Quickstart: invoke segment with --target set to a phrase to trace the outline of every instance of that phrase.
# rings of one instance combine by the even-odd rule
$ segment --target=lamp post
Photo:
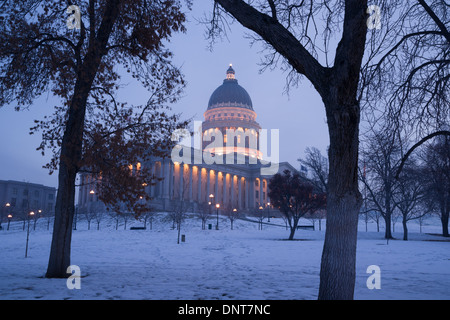
[[[10,214],[7,215],[8,221],[7,230],[9,230],[10,224],[10,222],[13,216]]]
[[[10,205],[11,207],[10,203],[6,203],[5,205],[7,212],[8,215],[10,212]],[[3,209],[1,213],[0,224],[0,230],[2,229],[1,222],[2,224],[3,216]]]
[[[209,197],[209,202],[208,202],[210,209],[210,213],[209,211],[210,215],[212,213],[211,206],[213,204],[214,198],[214,194],[210,194]]]
[[[28,246],[29,239],[30,227],[30,217],[33,217],[35,213],[32,210],[28,215],[28,221],[27,232],[26,245],[25,258],[27,258]]]
[[[217,203],[216,206],[216,215],[217,219],[216,226],[216,230],[219,230],[219,224],[218,213],[220,206],[221,205]]]
[[[270,222],[270,202],[267,203],[267,208],[268,222]]]
[[[261,206],[259,206],[260,214],[259,218],[259,222],[260,230],[262,230],[263,213],[263,209],[265,209]]]

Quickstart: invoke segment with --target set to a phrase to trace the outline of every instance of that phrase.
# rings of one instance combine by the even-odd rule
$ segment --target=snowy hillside
[[[186,240],[177,245],[177,230],[171,229],[171,222],[163,222],[160,215],[153,223],[153,230],[128,230],[132,226],[142,226],[140,222],[128,222],[126,231],[122,222],[116,231],[114,221],[105,219],[98,230],[95,222],[88,231],[86,221],[78,221],[77,230],[73,232],[71,264],[79,266],[81,273],[81,289],[68,290],[65,279],[47,279],[43,277],[47,266],[52,232],[47,230],[47,222],[41,219],[30,233],[28,258],[23,257],[25,253],[26,231],[22,231],[22,222],[13,222],[8,232],[4,223],[0,235],[0,299],[136,299],[195,300],[199,299],[266,300],[317,299],[320,263],[324,234],[324,221],[320,232],[316,222],[316,230],[297,230],[296,241],[286,241],[288,234],[281,219],[270,219],[276,225],[264,225],[262,230],[258,230],[258,224],[239,220],[231,231],[229,221],[221,217],[219,230],[215,230],[215,217],[208,222],[213,229],[201,230],[201,221],[196,218],[188,218],[180,229]],[[383,238],[383,232],[376,232],[374,223],[369,225],[369,232],[365,232],[365,226],[361,222],[357,254],[357,276],[355,290],[355,299],[450,299],[450,243],[447,239],[430,234],[441,232],[438,223],[424,226],[421,234],[416,223],[410,222],[410,241],[392,240],[388,243]],[[379,265],[381,272],[381,289],[368,290],[366,283],[370,274],[366,273],[368,265]],[[401,240],[401,226],[397,224],[394,236]],[[306,220],[301,224],[312,224]]]

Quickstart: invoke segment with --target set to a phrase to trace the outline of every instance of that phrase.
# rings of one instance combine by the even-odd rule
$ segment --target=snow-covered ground
[[[181,234],[185,235],[187,241],[177,244],[177,231],[171,229],[171,223],[161,221],[159,217],[153,224],[153,230],[128,230],[131,225],[140,226],[139,222],[128,223],[127,230],[122,223],[116,231],[114,221],[102,221],[98,231],[94,222],[88,231],[86,221],[78,221],[78,228],[73,233],[71,263],[81,269],[81,288],[71,290],[67,288],[65,279],[48,279],[44,277],[48,261],[51,238],[51,231],[47,231],[47,222],[42,219],[37,222],[36,230],[30,232],[28,258],[24,258],[26,235],[20,222],[11,223],[10,231],[6,231],[6,222],[0,232],[0,299],[112,299],[195,300],[199,299],[266,300],[316,299],[318,294],[320,262],[324,236],[324,221],[320,232],[316,222],[316,230],[297,230],[296,241],[286,241],[289,232],[283,227],[264,225],[263,230],[258,230],[257,224],[245,221],[236,221],[233,231],[225,218],[220,218],[220,230],[214,230],[215,218],[209,221],[214,228],[201,231],[201,220],[188,218],[182,226]],[[369,224],[369,232],[365,232],[365,225],[361,221],[358,242],[355,299],[450,299],[450,240],[434,235],[440,232],[440,224],[435,221],[423,227],[420,234],[417,222],[409,222],[409,241],[392,240],[388,243],[383,238],[383,230],[377,232],[374,223]],[[381,289],[368,290],[366,282],[370,274],[366,273],[368,265],[378,265],[380,269]],[[397,224],[394,236],[402,240],[401,225]],[[281,219],[271,219],[272,223],[284,225]],[[309,220],[301,224],[311,224]]]

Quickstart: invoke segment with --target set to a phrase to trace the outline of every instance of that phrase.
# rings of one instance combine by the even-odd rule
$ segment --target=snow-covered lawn
[[[214,230],[215,218],[209,221],[214,227],[210,230],[201,230],[201,223],[199,219],[190,218],[183,224],[181,233],[185,235],[187,241],[177,244],[177,231],[171,229],[171,224],[158,220],[154,222],[153,230],[128,230],[131,225],[140,226],[140,222],[128,223],[126,231],[121,224],[116,231],[114,221],[103,221],[98,231],[94,222],[88,231],[86,221],[79,221],[77,230],[73,232],[71,264],[81,267],[81,289],[68,290],[65,279],[47,279],[43,277],[47,266],[52,232],[46,230],[46,221],[39,219],[36,230],[30,233],[28,258],[24,258],[26,235],[20,222],[12,223],[9,232],[3,222],[4,229],[0,231],[0,299],[112,299],[195,300],[199,299],[266,300],[315,299],[318,293],[320,263],[324,234],[324,221],[320,230],[297,230],[296,241],[286,241],[289,232],[283,227],[266,225],[259,231],[256,224],[244,221],[236,221],[234,230],[230,230],[229,223],[226,219],[220,219],[220,230]],[[383,238],[383,232],[376,233],[374,224],[369,225],[371,231],[365,232],[365,226],[361,222],[358,242],[355,299],[450,299],[450,243],[448,239],[428,234],[441,232],[438,224],[425,226],[420,234],[416,223],[410,222],[410,241],[392,240],[388,243]],[[381,272],[381,289],[368,290],[366,283],[370,274],[366,273],[368,265],[379,265]],[[395,237],[402,239],[401,226],[397,224]],[[274,223],[284,225],[281,219],[271,219]]]

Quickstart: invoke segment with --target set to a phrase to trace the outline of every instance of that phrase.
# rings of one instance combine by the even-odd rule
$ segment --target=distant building
[[[191,202],[195,208],[202,204],[208,203],[219,204],[221,208],[234,208],[238,210],[252,210],[256,208],[266,208],[270,203],[268,181],[274,173],[266,174],[261,169],[267,167],[260,143],[259,135],[261,127],[256,121],[257,115],[253,108],[252,100],[246,90],[238,84],[234,70],[230,64],[222,84],[211,95],[201,128],[200,136],[201,142],[188,153],[193,156],[187,161],[182,161],[169,157],[164,159],[156,158],[148,162],[131,166],[133,170],[138,170],[142,166],[150,168],[155,176],[162,179],[155,185],[149,185],[146,190],[152,199],[152,206],[164,210],[170,210],[173,204],[181,200]],[[79,208],[88,207],[90,203],[98,200],[93,185],[94,181],[88,174],[81,175],[81,186],[79,190]],[[298,171],[287,162],[275,163],[279,173],[287,169],[294,173]],[[203,157],[205,153],[213,155],[216,159],[221,157],[222,161],[206,161]],[[201,161],[195,161],[196,156],[200,156]],[[231,164],[227,160],[232,159]]]
[[[38,212],[40,209],[43,214],[54,212],[56,193],[56,188],[33,183],[8,180],[0,180],[0,197],[1,213],[5,215],[10,214],[8,213],[19,215],[26,214],[31,211]]]

